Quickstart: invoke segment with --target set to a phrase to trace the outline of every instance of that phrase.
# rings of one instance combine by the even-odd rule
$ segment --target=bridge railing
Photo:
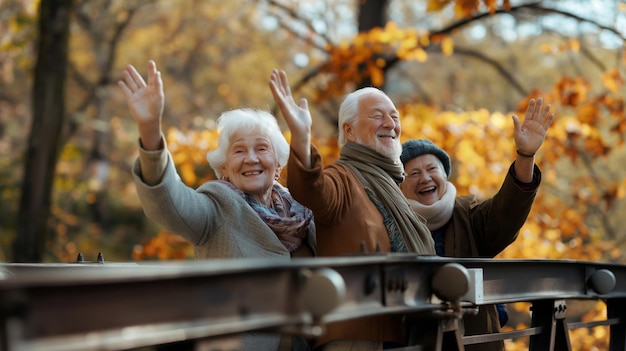
[[[0,264],[0,351],[123,350],[188,341],[205,341],[250,331],[267,331],[313,339],[323,334],[328,323],[368,316],[401,314],[431,326],[431,333],[415,334],[407,350],[441,350],[444,342],[462,351],[465,345],[529,336],[531,351],[571,350],[568,329],[604,326],[610,327],[610,351],[626,350],[626,265],[578,261],[462,259],[417,256],[408,254],[377,254],[334,258],[295,259],[291,261],[245,260],[226,260],[136,263],[18,264]],[[459,327],[462,315],[487,304],[526,302],[532,303],[532,322],[529,328],[494,334],[464,336]],[[568,322],[566,300],[603,300],[607,307],[607,320],[592,322]]]

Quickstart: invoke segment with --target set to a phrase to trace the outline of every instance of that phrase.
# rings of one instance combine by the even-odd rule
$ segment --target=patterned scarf
[[[385,211],[380,211],[384,218],[390,218],[384,221],[392,244],[395,236],[399,236],[403,239],[408,251],[424,255],[435,255],[434,243],[429,231],[425,225],[424,220],[412,211],[406,199],[400,190],[398,184],[404,180],[404,171],[403,166],[399,159],[395,160],[388,158],[361,144],[350,142],[342,147],[338,162],[347,166],[352,170],[365,188],[374,204],[380,204]]]
[[[297,250],[302,244],[303,239],[314,230],[312,211],[295,201],[287,189],[277,182],[274,182],[271,195],[272,207],[268,207],[236,187],[231,183],[225,180],[218,181],[226,185],[241,196],[270,228],[277,236],[280,241],[291,253]]]

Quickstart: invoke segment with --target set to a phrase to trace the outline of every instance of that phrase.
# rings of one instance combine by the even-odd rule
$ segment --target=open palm
[[[543,105],[543,98],[537,100],[531,99],[527,108],[523,122],[521,124],[517,115],[513,115],[514,125],[514,139],[517,149],[528,154],[534,154],[541,146],[546,136],[548,130],[554,118],[554,114],[550,112],[550,104]]]
[[[270,89],[292,134],[292,135],[303,136],[309,133],[312,125],[312,119],[308,107],[307,99],[301,99],[299,105],[294,101],[285,72],[276,69],[272,71],[270,82]]]
[[[145,123],[158,122],[162,116],[164,105],[164,97],[163,86],[160,74],[156,68],[156,64],[153,60],[148,63],[148,82],[147,84],[141,76],[133,66],[129,65],[124,72],[124,80],[118,83],[121,89],[126,96],[128,105],[131,112],[136,121],[141,124]]]

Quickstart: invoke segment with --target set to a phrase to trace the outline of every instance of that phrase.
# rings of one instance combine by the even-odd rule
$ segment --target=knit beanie
[[[414,158],[427,154],[431,154],[437,157],[443,165],[445,173],[449,178],[451,169],[451,163],[450,158],[446,152],[427,139],[414,139],[404,142],[402,145],[402,153],[400,157],[403,165]]]

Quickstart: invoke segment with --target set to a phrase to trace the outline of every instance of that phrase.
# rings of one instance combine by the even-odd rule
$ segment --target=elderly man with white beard
[[[317,232],[317,256],[333,256],[350,255],[363,252],[411,252],[423,255],[435,255],[433,241],[423,219],[414,213],[398,187],[404,177],[404,170],[399,158],[401,151],[400,135],[401,129],[399,114],[394,104],[384,92],[375,88],[362,88],[346,96],[340,107],[338,119],[340,157],[338,161],[324,167],[319,152],[311,142],[311,132],[312,120],[306,99],[294,100],[284,71],[273,70],[269,84],[273,95],[291,132],[291,154],[288,162],[287,183],[294,198],[313,211]],[[388,345],[400,346],[405,345],[406,338],[400,317],[394,316],[383,316],[329,324],[324,336],[315,342],[316,350],[381,350]]]

